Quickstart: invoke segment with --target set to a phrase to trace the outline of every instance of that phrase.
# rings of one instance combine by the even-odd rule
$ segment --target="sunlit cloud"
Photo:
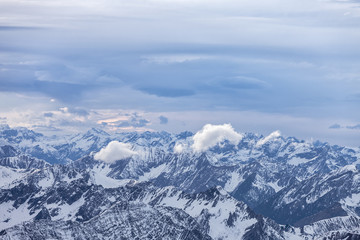
[[[136,152],[131,149],[131,145],[129,144],[116,141],[111,141],[107,146],[103,148],[98,152],[94,155],[94,159],[97,160],[102,161],[106,163],[114,163],[115,161],[124,159],[132,156],[137,154]]]
[[[242,138],[243,136],[235,131],[231,125],[229,124],[218,125],[206,124],[203,128],[194,135],[193,138],[194,143],[193,143],[192,147],[196,152],[200,152],[205,151],[212,147],[216,146],[217,144],[221,143],[226,140],[227,141],[228,141],[232,144],[237,145]]]

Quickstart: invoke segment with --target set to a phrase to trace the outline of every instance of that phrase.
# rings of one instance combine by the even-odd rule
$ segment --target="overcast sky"
[[[302,139],[318,139],[332,143],[360,147],[360,1],[354,0],[239,0],[131,0],[82,0],[78,1],[62,0],[0,0],[0,123],[26,127],[52,134],[60,133],[60,130],[75,131],[91,127],[98,127],[108,131],[125,131],[163,130],[174,132],[186,130],[197,131],[205,124],[231,123],[237,131],[265,134],[279,130],[286,136],[295,136]]]

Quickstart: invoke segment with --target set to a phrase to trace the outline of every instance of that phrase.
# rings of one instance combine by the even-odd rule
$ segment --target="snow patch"
[[[10,184],[21,179],[27,174],[25,173],[15,169],[5,168],[7,167],[0,166],[0,188],[2,189],[6,189],[11,187],[12,185]]]
[[[158,166],[157,167],[151,168],[149,172],[145,172],[143,176],[140,176],[138,180],[141,181],[148,181],[152,179],[156,178],[162,173],[166,170],[167,166],[166,164],[162,164]]]
[[[355,165],[351,164],[349,165],[347,165],[343,167],[340,169],[339,168],[339,173],[342,173],[350,171],[356,173],[358,171]]]
[[[105,188],[116,188],[122,186],[124,186],[131,181],[133,180],[129,179],[125,179],[117,180],[119,179],[114,179],[98,172],[92,171],[90,176],[91,180],[94,184],[103,186]]]
[[[280,191],[280,190],[284,188],[282,186],[281,188],[278,184],[279,180],[275,182],[269,182],[268,185],[274,189],[276,193]]]
[[[342,200],[343,203],[348,206],[357,207],[360,205],[360,193],[355,193],[350,196],[349,196]]]
[[[49,173],[49,175],[45,177],[38,181],[38,186],[42,188],[43,189],[50,187],[54,184],[55,180],[55,179],[52,173]]]
[[[77,201],[70,205],[66,204],[60,205],[55,203],[47,205],[47,210],[48,208],[49,212],[53,209],[58,209],[58,213],[60,213],[56,216],[52,217],[52,220],[56,221],[57,220],[63,220],[65,221],[73,219],[81,206],[85,203],[85,200],[83,196],[81,196],[81,198],[77,200]]]
[[[61,180],[66,182],[69,183],[70,183],[74,181],[82,178],[82,175],[78,173],[75,177],[69,178],[67,175]]]
[[[28,204],[23,204],[21,205],[17,208],[13,207],[13,202],[7,202],[0,205],[0,219],[2,219],[2,221],[0,221],[0,230],[14,226],[26,221],[30,220],[36,216],[40,210],[38,210],[32,214],[30,215],[28,207]]]
[[[325,187],[327,188],[321,189],[322,190],[318,193],[314,194],[310,194],[306,199],[306,203],[309,204],[316,202],[316,201],[332,190],[333,189],[327,186]]]
[[[288,164],[292,165],[297,166],[301,164],[302,164],[315,160],[317,157],[310,159],[302,158],[295,157],[291,158],[288,162]]]
[[[224,190],[230,193],[230,192],[234,191],[237,186],[244,180],[242,175],[241,175],[237,172],[232,172],[230,176],[230,179],[225,183]]]

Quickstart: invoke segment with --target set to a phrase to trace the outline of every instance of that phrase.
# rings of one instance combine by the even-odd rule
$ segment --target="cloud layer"
[[[218,125],[206,124],[200,131],[196,133],[193,137],[194,142],[192,146],[195,152],[200,152],[205,151],[210,148],[216,146],[217,144],[222,142],[226,140],[235,145],[237,145],[242,138],[243,136],[235,131],[231,125],[229,124]]]
[[[224,4],[213,1],[133,1],[81,1],[74,5],[73,1],[63,0],[52,2],[42,0],[36,1],[6,1],[1,2],[0,13],[3,17],[0,29],[2,36],[0,43],[4,51],[0,55],[0,91],[13,93],[38,94],[56,99],[71,107],[90,108],[129,108],[148,111],[199,110],[211,110],[215,107],[236,110],[275,111],[285,113],[306,109],[306,113],[338,116],[343,109],[350,109],[341,116],[355,114],[360,98],[355,97],[352,103],[346,100],[350,96],[358,96],[359,83],[358,44],[360,38],[358,20],[360,13],[359,3],[352,1],[325,1],[297,0],[239,1],[231,0]],[[325,101],[334,101],[325,104],[332,110],[323,108]],[[86,111],[75,110],[86,115]]]
[[[131,145],[129,144],[116,141],[113,141],[109,143],[109,144],[94,155],[94,159],[108,163],[114,163],[115,161],[124,159],[132,156],[137,154],[135,151],[131,150]]]
[[[225,4],[215,0],[177,1],[154,0],[150,1],[135,0],[73,1],[68,0],[50,1],[21,1],[3,0],[0,4],[0,47],[0,105],[1,121],[19,125],[25,120],[32,126],[36,125],[38,129],[57,129],[65,127],[95,127],[98,121],[108,130],[118,129],[132,131],[155,129],[168,131],[189,130],[193,131],[208,122],[232,122],[234,127],[244,129],[245,124],[252,127],[246,131],[261,133],[279,129],[285,134],[289,133],[277,119],[270,123],[255,117],[247,121],[249,117],[242,112],[258,113],[276,118],[278,114],[312,123],[306,126],[306,134],[298,129],[290,130],[305,138],[316,138],[358,144],[359,134],[358,127],[360,96],[360,48],[359,1],[284,0],[252,1],[227,0]],[[145,112],[153,117],[125,117],[113,116],[114,121],[95,113],[107,109],[122,109],[131,112]],[[41,118],[19,113],[21,108],[41,113]],[[351,124],[349,128],[327,129],[334,122]],[[240,117],[229,118],[228,113],[213,114],[214,110],[232,112]],[[216,121],[211,120],[216,114],[223,118]],[[263,121],[266,129],[253,122]],[[183,117],[184,112],[190,112],[190,117]],[[211,112],[205,117],[200,111]],[[160,113],[170,119],[159,118]]]

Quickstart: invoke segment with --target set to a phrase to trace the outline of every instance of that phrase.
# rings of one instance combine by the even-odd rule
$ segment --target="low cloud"
[[[94,155],[94,159],[100,161],[102,161],[108,163],[113,163],[119,160],[127,158],[137,154],[135,151],[131,150],[131,145],[129,144],[116,141],[111,141],[106,147],[102,148],[99,152]]]
[[[71,108],[67,107],[63,107],[59,109],[61,112],[66,113],[70,113],[78,116],[85,117],[89,115],[89,112],[84,109],[78,108]]]
[[[126,113],[118,114],[117,116],[113,116],[102,120],[97,121],[97,123],[112,129],[131,130],[144,130],[144,127],[148,126],[151,122],[147,119],[144,118],[142,114],[138,114],[137,112],[132,112],[134,113]]]
[[[138,128],[147,126],[150,122],[149,120],[142,118],[139,116],[135,115],[131,117],[127,120],[122,120],[114,122],[115,126],[121,128],[126,128],[131,127]]]
[[[343,129],[356,130],[360,130],[360,124],[352,125],[348,125],[346,126],[338,124],[334,124],[330,126],[329,125],[329,129]]]
[[[54,115],[55,114],[51,112],[47,112],[42,115],[45,117],[53,117]]]
[[[243,136],[235,131],[231,125],[231,124],[216,125],[208,124],[207,124],[198,132],[193,136],[194,143],[193,143],[192,147],[196,152],[200,152],[205,151],[212,147],[216,146],[217,144],[222,142],[226,140],[235,145],[237,145],[242,138]]]
[[[167,124],[168,122],[168,118],[164,116],[159,116],[160,124]]]
[[[256,146],[259,146],[257,147],[261,146],[267,142],[273,139],[281,136],[281,134],[279,130],[277,130],[273,132],[269,135],[261,139],[257,142]]]
[[[339,124],[334,124],[330,126],[329,125],[329,129],[340,129],[341,127],[341,125]]]
[[[348,126],[345,128],[352,129],[360,129],[360,124],[356,124],[358,125]]]
[[[184,146],[182,144],[176,143],[174,147],[174,152],[177,153],[182,153],[184,149]]]

